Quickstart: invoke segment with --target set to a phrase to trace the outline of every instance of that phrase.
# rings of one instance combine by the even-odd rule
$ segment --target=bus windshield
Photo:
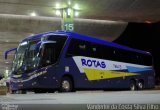
[[[51,35],[53,36],[48,36],[48,41],[50,41],[45,44],[45,40],[44,39],[42,44],[42,42],[41,39],[33,39],[26,41],[23,42],[19,44],[17,51],[15,55],[15,59],[14,59],[12,68],[13,74],[22,74],[24,71],[27,72],[31,71],[37,68],[38,67],[42,67],[50,65],[56,63],[59,57],[61,51],[67,38],[66,36],[59,36]],[[42,57],[42,52],[45,55],[43,56]],[[40,47],[42,46],[43,48]],[[53,42],[54,40],[54,44]],[[43,44],[43,46],[41,45]]]
[[[22,42],[17,49],[17,51],[15,55],[15,60],[14,58],[13,64],[12,71],[16,71],[21,68],[24,61],[25,53],[27,49],[27,43],[28,45],[27,41],[23,42]]]
[[[39,40],[34,40],[30,41],[27,42],[27,41],[21,43],[19,46],[15,55],[15,60],[14,58],[12,70],[14,74],[21,74],[21,71],[27,70],[31,70],[36,67],[37,67],[38,63],[38,57],[36,56],[38,53],[38,49],[39,51],[37,44],[37,42],[41,41]]]
[[[38,54],[39,52],[39,48],[41,43],[37,44],[40,40],[40,39],[36,40],[33,40],[29,42],[28,50],[26,54],[26,58],[25,62],[26,68],[27,66],[26,70],[31,70],[37,67],[39,63],[39,58]]]

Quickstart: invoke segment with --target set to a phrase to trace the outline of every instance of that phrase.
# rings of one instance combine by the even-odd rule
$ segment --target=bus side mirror
[[[6,61],[7,58],[9,53],[13,51],[16,51],[18,49],[16,48],[12,48],[10,49],[9,49],[4,52],[4,57]]]

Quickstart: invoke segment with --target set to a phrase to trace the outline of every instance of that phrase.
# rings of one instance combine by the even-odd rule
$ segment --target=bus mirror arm
[[[18,49],[16,48],[11,48],[9,49],[4,52],[4,57],[6,61],[7,58],[9,53],[13,51],[16,51]]]

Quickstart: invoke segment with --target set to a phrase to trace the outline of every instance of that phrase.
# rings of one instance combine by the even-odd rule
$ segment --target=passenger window
[[[87,52],[88,54],[87,50],[87,46],[85,41],[77,39],[72,39],[68,48],[67,55],[68,57],[73,56],[87,56]]]

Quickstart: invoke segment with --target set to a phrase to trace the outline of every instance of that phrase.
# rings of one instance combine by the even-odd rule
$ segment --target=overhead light
[[[31,36],[35,35],[33,34],[33,33],[29,35]]]
[[[60,8],[60,4],[58,3],[56,3],[56,8]]]
[[[61,16],[61,11],[60,10],[56,10],[56,14],[57,16]]]
[[[7,64],[10,62],[5,62]]]
[[[75,9],[79,9],[79,5],[77,4],[75,4],[73,8]]]
[[[7,78],[9,74],[9,70],[7,69],[6,69],[5,72],[6,73],[5,75]]]
[[[34,12],[32,12],[31,11],[30,16],[36,16],[38,15]]]
[[[152,22],[147,20],[146,22],[145,20],[146,23],[151,24]]]
[[[72,11],[69,7],[67,10],[67,15],[71,15],[71,11]]]
[[[68,5],[71,5],[71,1],[69,0],[68,3]]]
[[[76,11],[75,14],[76,17],[79,16],[79,12]]]
[[[7,42],[9,42],[9,40],[4,41]]]
[[[9,73],[9,70],[7,68],[5,72],[8,73]]]

